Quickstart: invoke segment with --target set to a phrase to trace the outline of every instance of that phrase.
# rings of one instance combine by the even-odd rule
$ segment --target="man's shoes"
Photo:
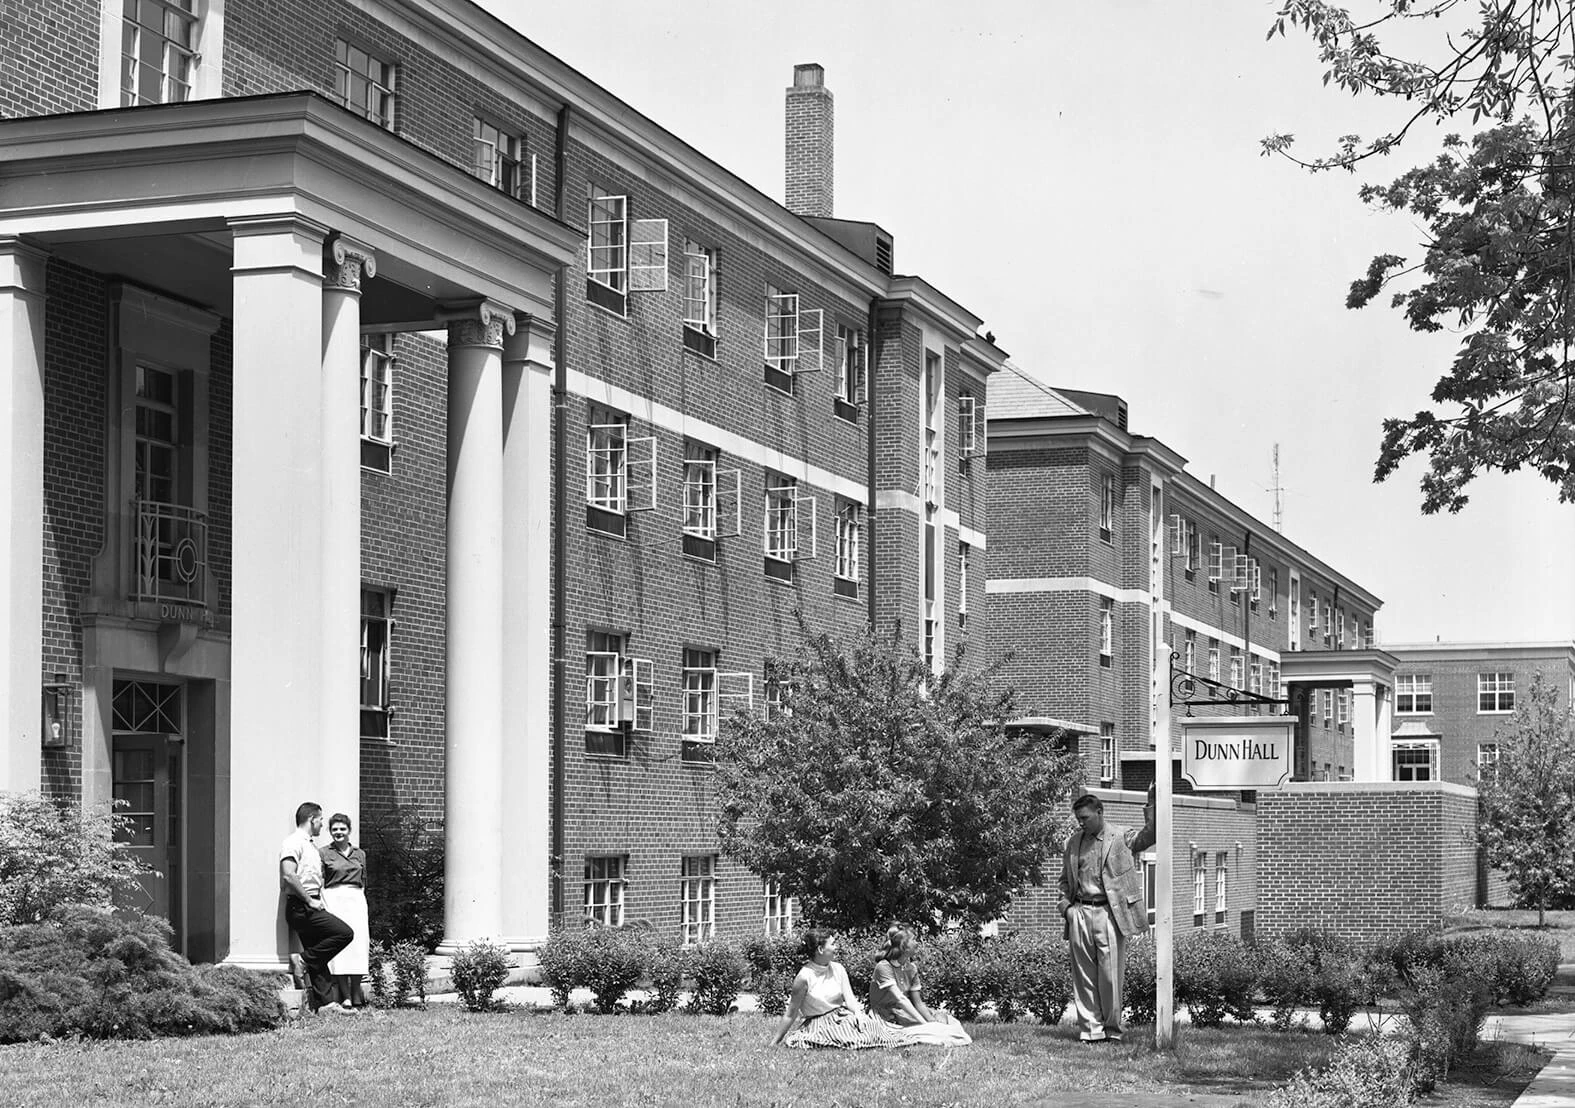
[[[308,976],[303,957],[297,953],[292,953],[289,957],[290,971],[294,988],[302,991],[308,987]]]
[[[317,1010],[319,1014],[327,1016],[331,1015],[346,1016],[353,1016],[357,1014],[353,1008],[346,1008],[337,1003],[329,1003],[323,1005]]]

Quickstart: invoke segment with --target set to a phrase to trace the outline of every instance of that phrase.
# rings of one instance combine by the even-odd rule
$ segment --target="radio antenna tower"
[[[1281,484],[1280,465],[1280,453],[1279,444],[1273,444],[1272,461],[1273,527],[1277,533],[1283,533],[1283,503],[1282,498],[1283,488]]]

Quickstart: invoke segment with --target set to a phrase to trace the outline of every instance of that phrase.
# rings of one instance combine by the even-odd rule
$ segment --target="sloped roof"
[[[1008,361],[1001,370],[990,376],[987,388],[986,409],[988,419],[1008,419],[1087,415],[1086,410],[1074,404],[1054,389],[1020,370]]]

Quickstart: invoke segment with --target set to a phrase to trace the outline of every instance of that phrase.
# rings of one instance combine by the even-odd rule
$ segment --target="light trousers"
[[[1078,903],[1068,909],[1070,960],[1075,1010],[1080,1039],[1097,1041],[1122,1035],[1122,995],[1125,954],[1125,940],[1107,907]]]

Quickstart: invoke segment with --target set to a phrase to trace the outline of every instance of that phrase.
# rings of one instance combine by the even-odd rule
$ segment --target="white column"
[[[11,236],[0,237],[0,359],[0,415],[5,431],[0,437],[0,519],[6,529],[0,548],[0,725],[4,727],[0,759],[0,790],[21,791],[40,787],[42,700],[42,557],[43,514],[45,253]]]
[[[451,319],[449,327],[446,720],[445,735],[445,935],[438,952],[450,955],[475,938],[500,936],[502,929],[503,834],[502,713],[503,581],[502,346],[505,333],[515,331],[513,315],[487,302]]]
[[[550,730],[546,707],[549,696],[551,593],[550,498],[551,381],[555,327],[545,320],[521,316],[515,336],[505,343],[503,358],[503,671],[507,676],[502,772],[506,802],[504,808],[503,938],[515,950],[534,950],[547,935],[550,917]]]
[[[324,586],[320,628],[322,643],[322,802],[328,814],[343,812],[359,827],[359,740],[361,496],[360,449],[360,286],[362,277],[375,275],[375,259],[369,247],[339,235],[334,239],[325,272],[323,298],[321,437],[323,466],[322,526]]]
[[[324,481],[322,429],[323,226],[289,215],[233,221],[233,404],[231,700],[229,818],[229,963],[279,966],[288,948],[278,881],[278,844],[292,829],[295,806],[306,799],[329,805],[323,739]]]
[[[1353,725],[1353,779],[1360,782],[1389,781],[1392,777],[1392,760],[1388,757],[1389,741],[1387,710],[1382,710],[1373,680],[1358,680],[1353,683],[1352,721]],[[1381,713],[1384,717],[1384,726],[1380,730],[1379,721]]]

